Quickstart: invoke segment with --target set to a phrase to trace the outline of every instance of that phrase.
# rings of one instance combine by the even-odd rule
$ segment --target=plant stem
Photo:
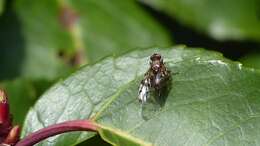
[[[87,120],[75,120],[73,121],[69,121],[57,124],[52,125],[48,127],[41,129],[27,136],[23,139],[18,142],[15,146],[31,146],[49,137],[57,135],[62,133],[74,131],[92,131],[97,132],[97,128],[98,128],[93,121]]]

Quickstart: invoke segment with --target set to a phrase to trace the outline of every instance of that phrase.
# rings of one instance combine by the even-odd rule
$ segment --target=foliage
[[[36,130],[53,124],[75,119],[90,119],[95,122],[101,127],[99,133],[103,139],[115,145],[133,146],[136,145],[159,145],[157,146],[178,145],[219,145],[225,143],[229,145],[246,145],[253,141],[257,143],[259,139],[259,123],[258,119],[260,102],[259,96],[260,78],[260,73],[243,67],[242,65],[225,59],[219,54],[199,49],[192,48],[188,49],[182,46],[169,49],[150,49],[142,51],[137,51],[129,53],[117,58],[110,57],[90,66],[85,67],[75,73],[67,79],[58,83],[45,93],[31,110],[27,116],[23,132],[23,136]],[[150,101],[142,106],[137,99],[137,92],[140,81],[148,66],[148,56],[154,52],[158,52],[164,56],[167,66],[172,72],[172,85],[168,94],[160,98],[165,98],[164,103]],[[88,132],[80,133],[66,134],[52,138],[41,143],[41,145],[74,145],[93,136],[93,133]],[[241,128],[244,134],[240,138]],[[254,130],[254,137],[250,131]],[[248,137],[248,142],[243,139]]]
[[[75,132],[54,137],[42,142],[41,145],[67,145],[72,144],[93,145],[93,143],[127,145],[144,144],[167,145],[171,144],[180,145],[256,145],[260,136],[258,126],[259,88],[260,84],[259,77],[260,4],[258,0],[222,0],[218,1],[194,0],[78,0],[0,0],[0,87],[6,90],[9,96],[11,111],[14,123],[23,126],[23,136],[40,128],[67,120],[91,118],[100,127],[98,135],[88,132]],[[165,92],[165,101],[152,100],[142,106],[138,103],[137,96],[138,87],[149,64],[149,56],[156,52],[161,53],[165,59],[167,67],[171,70],[172,77],[169,91]],[[181,46],[172,46],[179,43],[190,44],[188,48]],[[225,57],[219,54],[208,50],[219,50]],[[240,60],[243,64],[226,59]]]
[[[255,40],[260,41],[260,20],[259,16],[260,10],[260,2],[257,0],[220,0],[216,1],[196,0],[139,0],[152,6],[161,11],[165,12],[179,20],[180,22],[193,27],[199,31],[208,33],[212,37],[219,40],[246,40],[251,39]]]
[[[0,79],[4,80],[13,79],[13,81],[3,81],[1,87],[9,91],[11,95],[11,102],[16,109],[11,108],[14,115],[14,120],[21,124],[28,109],[42,92],[37,91],[38,88],[46,89],[51,84],[46,84],[56,81],[58,78],[66,76],[82,64],[94,62],[108,55],[115,55],[132,49],[156,45],[167,46],[172,44],[165,30],[138,6],[132,0],[124,1],[117,0],[114,5],[105,0],[99,1],[92,0],[88,1],[71,1],[71,2],[47,0],[36,1],[28,0],[18,0],[8,4],[6,10],[0,19],[0,45],[1,51],[0,56],[1,68]],[[69,28],[62,23],[71,23],[67,20],[61,20],[62,15],[69,15],[75,11],[77,19]],[[42,81],[43,85],[33,84],[33,82],[39,82]],[[102,27],[104,22],[106,22],[106,27]],[[69,19],[74,16],[65,17]],[[64,12],[65,9],[70,12]]]

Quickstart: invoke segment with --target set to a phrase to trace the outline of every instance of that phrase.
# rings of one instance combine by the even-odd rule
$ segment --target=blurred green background
[[[221,0],[217,1],[207,0],[100,0],[7,0],[0,0],[0,65],[1,69],[0,76],[0,87],[5,89],[9,93],[11,108],[15,123],[22,125],[25,116],[28,110],[41,95],[45,91],[57,81],[63,79],[81,66],[87,64],[92,64],[105,57],[111,55],[117,56],[131,50],[142,49],[149,47],[166,47],[178,44],[184,44],[191,47],[199,47],[217,51],[223,53],[224,56],[232,60],[240,61],[246,66],[256,69],[260,69],[260,0]],[[82,145],[91,145],[98,141],[103,145],[107,145],[97,136]]]

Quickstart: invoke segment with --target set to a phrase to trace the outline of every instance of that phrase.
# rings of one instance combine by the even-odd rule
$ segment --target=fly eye
[[[159,54],[155,54],[157,53],[153,54],[150,58],[152,61],[159,60],[161,60],[161,55]]]

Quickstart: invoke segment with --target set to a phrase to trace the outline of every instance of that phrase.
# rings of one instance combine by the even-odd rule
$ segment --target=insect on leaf
[[[30,111],[27,116],[23,130],[23,137],[32,132],[52,124],[74,119],[86,119],[90,118],[100,126],[99,133],[103,139],[112,144],[123,146],[151,145],[160,146],[179,145],[200,146],[237,145],[235,146],[250,145],[257,145],[260,141],[260,73],[252,69],[245,68],[241,64],[225,59],[221,54],[201,49],[186,48],[183,46],[177,46],[167,49],[149,49],[141,51],[135,51],[116,58],[109,57],[93,65],[86,66],[63,81],[59,82],[47,91],[40,99]],[[164,58],[165,65],[171,72],[172,79],[171,81],[172,85],[163,105],[149,112],[149,109],[144,111],[148,116],[144,117],[142,113],[142,104],[137,100],[138,92],[138,88],[143,76],[149,67],[149,57],[154,53],[160,53]],[[46,140],[39,144],[47,146],[74,145],[92,137],[96,133],[88,132],[74,132],[53,137]]]

